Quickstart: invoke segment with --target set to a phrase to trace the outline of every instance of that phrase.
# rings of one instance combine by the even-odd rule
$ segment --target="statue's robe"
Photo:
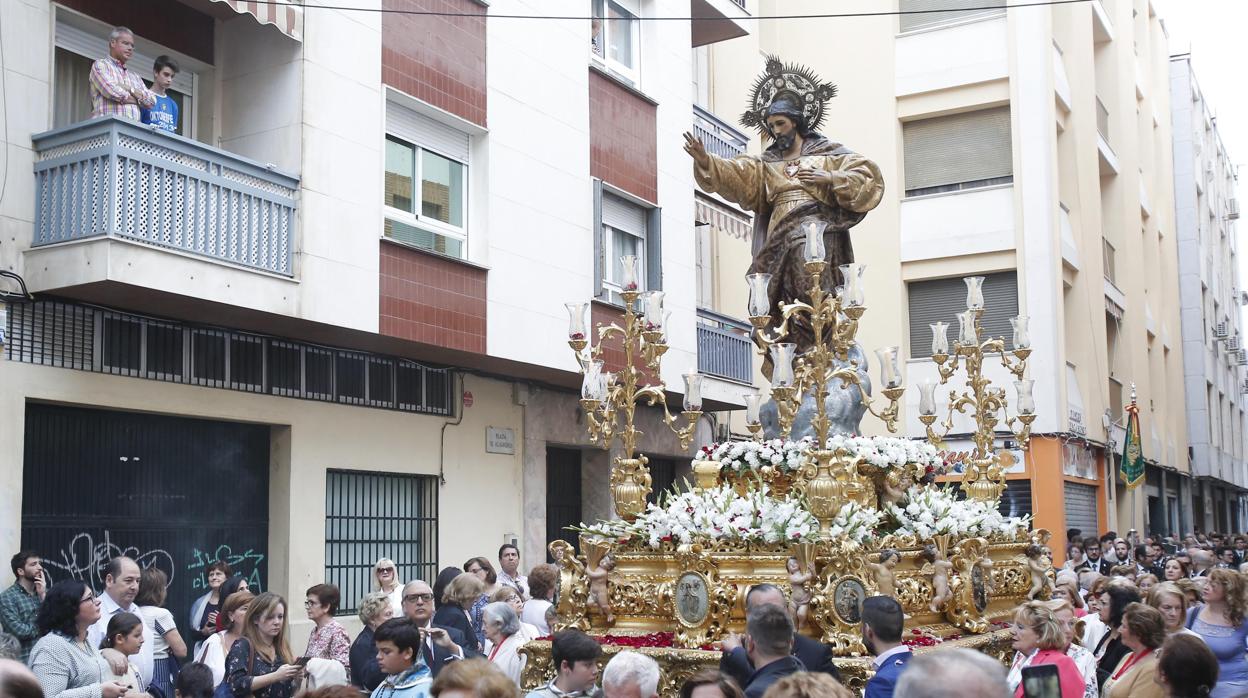
[[[804,138],[800,156],[786,161],[774,146],[760,156],[742,155],[728,160],[712,155],[707,168],[694,163],[695,179],[700,187],[755,213],[751,273],[764,272],[773,274],[769,290],[773,329],[781,324],[780,305],[797,299],[809,301],[810,280],[804,269],[802,222],[812,219],[826,221],[825,238],[828,266],[820,279],[825,291],[832,292],[842,281],[837,266],[855,261],[848,230],[879,204],[885,190],[882,176],[875,163],[813,132]],[[799,355],[814,343],[813,331],[807,322],[790,323],[789,341],[796,343]],[[795,167],[829,171],[833,179],[832,185],[806,184],[796,178]],[[770,361],[765,362],[764,373],[770,374]]]

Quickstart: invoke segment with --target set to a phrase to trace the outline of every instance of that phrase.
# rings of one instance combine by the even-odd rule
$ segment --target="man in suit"
[[[799,659],[807,671],[828,673],[840,682],[841,679],[839,672],[833,663],[831,650],[827,645],[795,632],[793,638],[792,655]],[[747,651],[742,645],[741,635],[729,634],[721,642],[723,653],[719,670],[733,678],[742,686],[746,685],[755,668],[750,662]],[[752,609],[764,605],[775,605],[788,610],[787,600],[781,588],[771,584],[760,584],[752,587],[747,594],[745,602],[747,617]]]
[[[1102,542],[1094,536],[1090,536],[1084,539],[1084,551],[1089,569],[1103,576],[1108,576],[1113,566],[1114,565],[1102,556]]]
[[[402,600],[402,606],[405,616],[421,630],[422,638],[422,653],[435,678],[444,665],[452,661],[465,659],[465,640],[460,630],[433,624],[432,619],[434,609],[432,589],[425,581],[415,580],[404,586]]]
[[[892,698],[898,680],[913,655],[908,647],[901,642],[904,625],[904,611],[895,599],[885,596],[872,596],[864,601],[861,614],[863,639],[866,650],[876,657],[873,661],[874,675],[867,683],[863,698]]]
[[[784,606],[765,604],[754,607],[747,615],[747,630],[745,638],[745,646],[751,665],[756,668],[745,685],[745,698],[762,698],[769,688],[783,677],[806,670],[801,661],[792,655],[794,631],[794,626]]]

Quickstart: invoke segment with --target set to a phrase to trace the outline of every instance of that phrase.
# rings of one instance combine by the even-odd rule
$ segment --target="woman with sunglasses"
[[[374,589],[385,593],[389,599],[394,617],[401,617],[403,613],[402,600],[404,583],[399,579],[396,564],[390,558],[380,558],[373,568]]]

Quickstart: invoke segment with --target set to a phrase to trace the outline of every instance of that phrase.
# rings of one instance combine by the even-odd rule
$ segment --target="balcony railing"
[[[711,311],[699,309],[698,314],[697,336],[698,356],[698,369],[700,373],[748,384],[752,382],[752,342],[749,338],[750,325]]]
[[[709,153],[726,158],[731,158],[744,153],[748,142],[748,137],[725,122],[721,120],[705,109],[694,104],[693,125],[693,132],[702,142]]]
[[[166,134],[134,122],[111,117],[84,122],[34,136],[36,201],[34,245],[39,246],[100,237],[126,239],[287,276],[291,275],[298,179],[240,157],[179,136]]]

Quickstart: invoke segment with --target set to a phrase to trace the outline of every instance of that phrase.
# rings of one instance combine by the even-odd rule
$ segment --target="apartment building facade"
[[[1248,302],[1238,270],[1239,258],[1237,235],[1238,203],[1236,196],[1237,173],[1219,136],[1215,117],[1197,82],[1190,54],[1170,58],[1171,109],[1174,133],[1174,178],[1183,351],[1183,366],[1191,465],[1195,482],[1193,494],[1194,525],[1204,531],[1242,531],[1246,524],[1244,494],[1248,485],[1248,466],[1245,461],[1244,441],[1248,428],[1245,415],[1247,385],[1244,377],[1248,354],[1244,349],[1241,306]]]
[[[398,562],[401,577],[432,579],[438,569],[517,541],[525,569],[545,560],[545,544],[572,524],[610,515],[609,452],[590,442],[579,408],[579,367],[569,347],[566,302],[591,302],[594,323],[618,320],[619,255],[641,257],[643,289],[664,291],[670,315],[662,374],[678,411],[683,372],[705,374],[699,444],[715,438],[714,412],[738,407],[754,376],[748,344],[719,289],[743,272],[716,260],[749,260],[739,213],[698,198],[680,133],[710,125],[720,148],[742,150],[746,138],[693,100],[696,47],[748,34],[747,13],[735,0],[690,0],[674,10],[716,22],[641,22],[660,10],[657,0],[498,1],[360,0],[325,9],[310,3],[260,5],[232,0],[171,1],[19,0],[4,4],[3,68],[8,87],[8,175],[1,208],[0,267],[22,276],[33,299],[5,298],[5,348],[0,363],[0,472],[12,484],[0,497],[0,541],[40,549],[54,579],[72,575],[99,583],[102,560],[123,551],[169,572],[172,608],[202,592],[206,563],[225,558],[258,586],[294,597],[321,580],[339,584],[347,613],[368,587],[371,565],[383,555]],[[87,74],[115,24],[132,28],[137,46],[129,67],[146,76],[156,55],[172,55],[182,68],[171,90],[184,118],[175,136],[115,118],[88,120]],[[653,408],[637,416],[658,486],[678,479],[689,457]],[[589,15],[608,21],[492,19],[489,15]]]
[[[1191,527],[1191,484],[1185,451],[1188,427],[1184,413],[1171,155],[1169,66],[1164,27],[1147,0],[1098,0],[1070,5],[981,10],[982,2],[901,0],[896,9],[948,11],[771,22],[747,37],[710,47],[714,106],[736,103],[759,70],[761,52],[806,65],[839,86],[823,134],[878,162],[889,186],[883,202],[852,233],[856,258],[867,265],[867,311],[859,335],[867,349],[898,344],[907,358],[905,434],[920,438],[917,382],[938,377],[931,352],[931,322],[952,323],[965,306],[964,276],[985,276],[985,332],[1011,340],[1010,316],[1029,316],[1033,349],[1027,375],[1034,380],[1037,414],[1028,451],[1021,451],[1003,425],[997,431],[1011,465],[1003,507],[1015,513],[1032,513],[1037,525],[1060,533],[1066,529],[1176,532]],[[1147,484],[1128,494],[1116,474],[1123,442],[1123,410],[1135,389],[1148,468]],[[827,5],[813,2],[761,2],[759,14],[824,14]],[[957,414],[949,443],[966,451],[972,422]],[[1012,376],[991,358],[986,374],[1012,398]],[[870,13],[879,3],[838,3],[837,13]],[[880,431],[868,417],[863,431]]]

